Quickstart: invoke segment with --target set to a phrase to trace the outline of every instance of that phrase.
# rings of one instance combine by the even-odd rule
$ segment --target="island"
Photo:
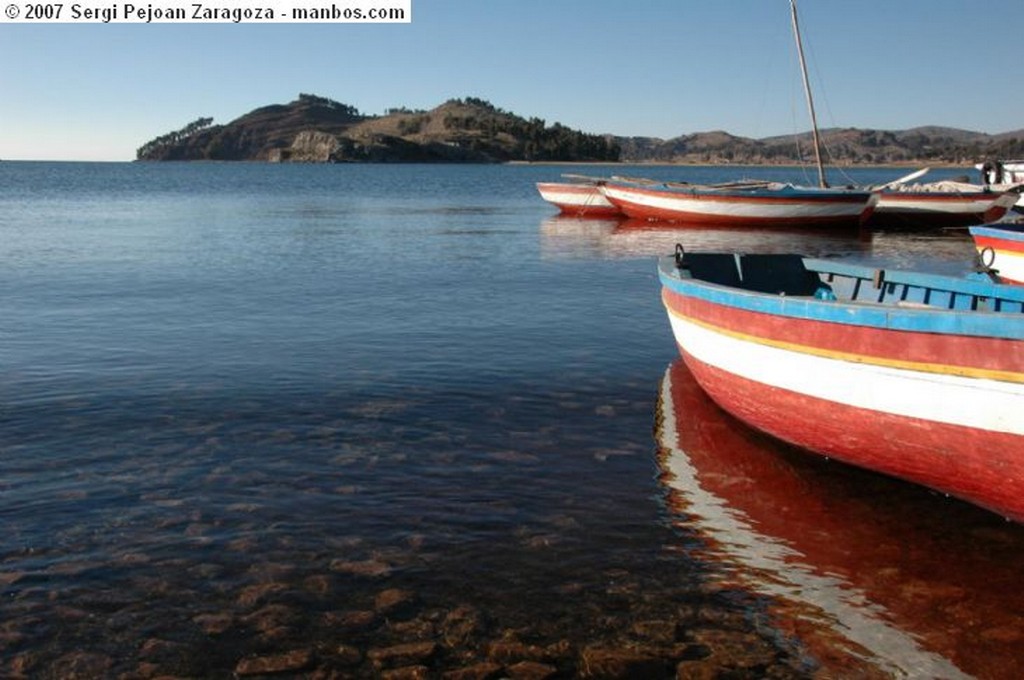
[[[382,115],[368,115],[349,105],[315,94],[300,94],[294,102],[260,107],[228,123],[215,125],[212,118],[201,117],[185,126],[147,142],[136,151],[138,161],[194,161],[205,160],[326,163],[351,162],[459,162],[463,163],[548,162],[586,163],[599,162],[782,165],[806,162],[811,143],[810,132],[759,139],[746,138],[719,131],[685,134],[668,140],[652,137],[631,137],[587,133],[535,117],[524,118],[476,97],[449,100],[431,110],[389,109]],[[987,159],[1024,157],[1024,129],[995,135],[930,125],[899,131],[836,128],[821,130],[822,142],[831,163],[839,165],[971,165]]]

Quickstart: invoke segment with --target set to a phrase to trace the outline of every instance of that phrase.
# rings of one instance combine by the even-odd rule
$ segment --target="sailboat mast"
[[[801,69],[806,98],[811,120],[814,149],[819,178],[819,184],[823,189],[828,186],[821,157],[819,134],[813,100],[810,88],[798,22],[796,4],[796,0],[790,0],[793,27]]]

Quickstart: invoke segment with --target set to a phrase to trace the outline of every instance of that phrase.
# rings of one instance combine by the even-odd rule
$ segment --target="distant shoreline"
[[[338,164],[352,165],[493,165],[556,167],[580,166],[591,167],[665,167],[720,168],[739,167],[762,168],[799,168],[812,167],[811,163],[770,163],[740,162],[736,163],[647,161],[531,161],[514,160],[496,163],[474,162],[415,162],[362,161]],[[185,160],[143,160],[135,159],[113,160],[83,159],[9,159],[0,160],[3,164],[32,163],[138,163],[145,164],[174,163],[200,163],[244,164],[249,163],[275,165],[328,165],[332,163],[304,162],[294,162],[277,163],[269,161],[248,159],[240,160],[201,159]],[[946,162],[901,161],[888,163],[849,163],[828,165],[825,169],[870,169],[893,168],[974,169],[974,164],[961,164]]]
[[[505,165],[544,166],[651,166],[696,167],[702,168],[713,167],[752,167],[775,168],[791,168],[810,167],[812,164],[788,163],[716,163],[712,162],[702,163],[693,162],[649,161],[598,161],[594,162],[580,161],[507,161]],[[889,163],[873,163],[869,164],[851,163],[828,165],[826,169],[833,168],[838,169],[861,168],[867,169],[878,168],[965,168],[974,166],[945,162],[926,162],[900,161]]]

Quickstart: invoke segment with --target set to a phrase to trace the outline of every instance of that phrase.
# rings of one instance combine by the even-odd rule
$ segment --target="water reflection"
[[[1024,676],[1024,660],[1019,653],[1024,637],[1024,594],[1019,587],[1020,565],[1024,563],[1024,529],[976,508],[908,484],[815,457],[760,435],[723,413],[697,385],[683,362],[678,360],[665,372],[659,397],[657,431],[661,479],[666,488],[671,522],[687,531],[698,531],[705,543],[694,551],[720,566],[720,579],[775,598],[774,617],[779,628],[800,638],[815,656],[842,667],[856,659],[866,660],[888,674],[943,678],[965,677],[1016,678]]]
[[[542,220],[539,228],[542,255],[550,259],[596,258],[605,259],[652,257],[671,254],[677,242],[694,251],[728,250],[751,253],[796,252],[810,256],[843,256],[878,262],[887,266],[903,266],[964,271],[973,264],[973,247],[966,230],[937,230],[924,232],[824,230],[806,229],[764,229],[693,225],[626,219],[604,219],[551,216]]]

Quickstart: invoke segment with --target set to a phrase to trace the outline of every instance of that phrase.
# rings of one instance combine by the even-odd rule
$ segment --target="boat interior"
[[[1024,313],[1024,286],[1001,285],[994,282],[988,272],[980,271],[969,276],[960,277],[875,268],[836,261],[806,258],[798,254],[752,254],[685,252],[681,247],[676,250],[675,265],[683,277],[746,291],[784,296],[804,296],[827,300],[949,310]]]
[[[814,295],[822,286],[823,282],[819,275],[805,266],[803,256],[795,254],[745,254],[723,253],[697,253],[677,251],[676,261],[678,269],[688,272],[692,278],[710,283],[757,292],[794,296]]]

